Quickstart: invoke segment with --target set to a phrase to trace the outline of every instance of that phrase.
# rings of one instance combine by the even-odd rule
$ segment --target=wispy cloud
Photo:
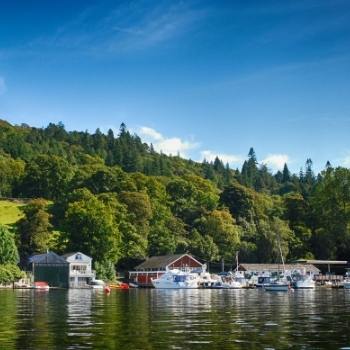
[[[153,129],[149,127],[143,126],[144,127],[140,127],[139,133],[143,136],[148,137],[154,140],[159,141],[163,139],[163,138],[162,134]]]
[[[5,80],[4,78],[0,76],[0,95],[4,94],[5,93],[7,89]]]
[[[178,37],[185,34],[192,29],[194,25],[206,16],[206,11],[202,8],[196,7],[192,1],[185,2],[181,1],[169,1],[149,2],[141,0],[122,2],[112,7],[104,4],[95,5],[84,9],[71,20],[63,24],[52,33],[41,37],[35,38],[20,48],[11,48],[2,52],[2,57],[9,57],[13,53],[34,55],[38,54],[49,53],[79,54],[97,56],[113,55],[143,50],[165,43],[169,42]]]
[[[227,163],[231,165],[241,163],[245,160],[242,156],[238,155],[222,153],[215,152],[210,150],[203,150],[205,151],[201,151],[201,161],[206,160],[210,162],[214,161],[216,157],[217,157],[225,163]]]
[[[347,153],[344,157],[340,159],[340,165],[346,167],[350,168],[350,152],[347,152]]]
[[[263,159],[261,163],[266,165],[274,170],[274,171],[283,169],[284,164],[290,162],[290,159],[288,155],[286,154],[269,154]]]
[[[165,137],[159,132],[152,128],[148,127],[142,126],[137,131],[140,136],[144,138],[147,143],[152,143],[155,150],[163,153],[169,155],[176,155],[178,154],[186,159],[188,156],[188,152],[199,147],[199,143],[188,140],[184,140],[178,137]]]

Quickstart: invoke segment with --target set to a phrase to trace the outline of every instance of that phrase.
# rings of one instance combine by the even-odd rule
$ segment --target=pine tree
[[[284,165],[283,171],[282,182],[285,183],[290,181],[290,172],[286,163]]]

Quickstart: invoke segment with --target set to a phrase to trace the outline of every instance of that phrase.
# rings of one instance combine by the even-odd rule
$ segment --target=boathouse
[[[136,283],[138,285],[144,287],[151,287],[152,285],[151,281],[153,278],[157,278],[164,274],[166,270],[178,269],[182,270],[203,269],[204,265],[189,254],[173,254],[175,255],[155,256],[151,257],[147,259],[142,263],[135,267],[134,271],[129,271],[129,276],[130,282]]]
[[[95,280],[95,274],[92,268],[92,258],[80,252],[76,252],[72,253],[63,254],[63,258],[69,263],[69,288],[83,288],[88,287],[91,281]]]
[[[44,254],[35,255],[29,258],[30,265],[34,278],[34,282],[42,281],[47,282],[50,287],[69,288],[69,263],[62,257],[53,252],[48,252]]]

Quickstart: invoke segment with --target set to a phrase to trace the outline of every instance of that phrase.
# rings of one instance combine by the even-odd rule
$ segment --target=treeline
[[[328,163],[324,171],[314,176],[311,159],[307,160],[305,167],[298,175],[291,174],[286,164],[282,172],[272,174],[265,165],[260,165],[252,148],[241,169],[232,169],[217,158],[212,162],[197,163],[193,161],[157,153],[136,135],[132,135],[123,123],[117,136],[110,129],[105,136],[98,128],[93,135],[86,132],[67,132],[62,124],[50,124],[45,128],[32,128],[26,125],[13,126],[3,120],[0,124],[0,196],[34,198],[24,209],[24,218],[13,228],[22,263],[32,254],[50,249],[60,252],[80,250],[94,258],[96,268],[101,276],[112,276],[115,267],[125,268],[149,255],[189,252],[205,260],[233,262],[236,251],[240,252],[240,260],[248,262],[266,262],[279,261],[278,244],[279,241],[288,260],[307,257],[348,259],[350,255],[350,171],[345,168],[334,168]]]

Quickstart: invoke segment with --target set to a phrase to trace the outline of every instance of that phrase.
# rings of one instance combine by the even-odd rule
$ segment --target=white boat
[[[345,279],[343,285],[345,290],[346,289],[350,289],[350,279]]]
[[[344,281],[343,283],[344,289],[350,289],[350,269],[347,269],[347,271],[345,275]]]
[[[286,275],[284,260],[283,255],[279,239],[278,240],[278,245],[282,262],[283,268],[283,276],[280,276],[275,280],[270,283],[266,284],[264,287],[266,291],[287,291],[291,288],[290,284],[291,283],[287,280]]]
[[[239,271],[239,267],[238,256],[239,252],[237,250],[236,255],[236,268],[234,272],[230,272],[225,276],[221,276],[222,280],[223,288],[226,289],[240,289],[244,287],[247,287],[248,284],[243,271]]]
[[[95,279],[96,280],[91,281],[90,286],[93,289],[104,289],[105,285],[104,281]]]
[[[223,288],[228,289],[240,289],[244,287],[247,287],[247,281],[242,273],[238,272],[233,272],[235,273],[230,273],[226,276],[223,276],[222,279],[223,284]]]
[[[285,279],[280,279],[265,285],[264,287],[266,291],[287,291],[290,289],[290,285],[288,281]]]
[[[154,288],[161,289],[196,289],[199,287],[200,279],[199,274],[190,272],[183,271],[176,269],[172,270],[169,270],[159,278],[153,279],[151,281]]]
[[[315,287],[315,281],[314,281],[312,276],[310,275],[300,275],[300,277],[295,280],[293,284],[295,289],[314,289]]]
[[[206,271],[199,273],[199,287],[202,288],[212,288],[216,286],[218,286],[221,281],[220,277],[217,275],[213,275],[208,272],[204,272]]]
[[[269,275],[262,275],[264,276],[259,276],[257,277],[257,281],[255,281],[254,286],[257,288],[263,288],[268,285],[272,283],[275,280]]]

